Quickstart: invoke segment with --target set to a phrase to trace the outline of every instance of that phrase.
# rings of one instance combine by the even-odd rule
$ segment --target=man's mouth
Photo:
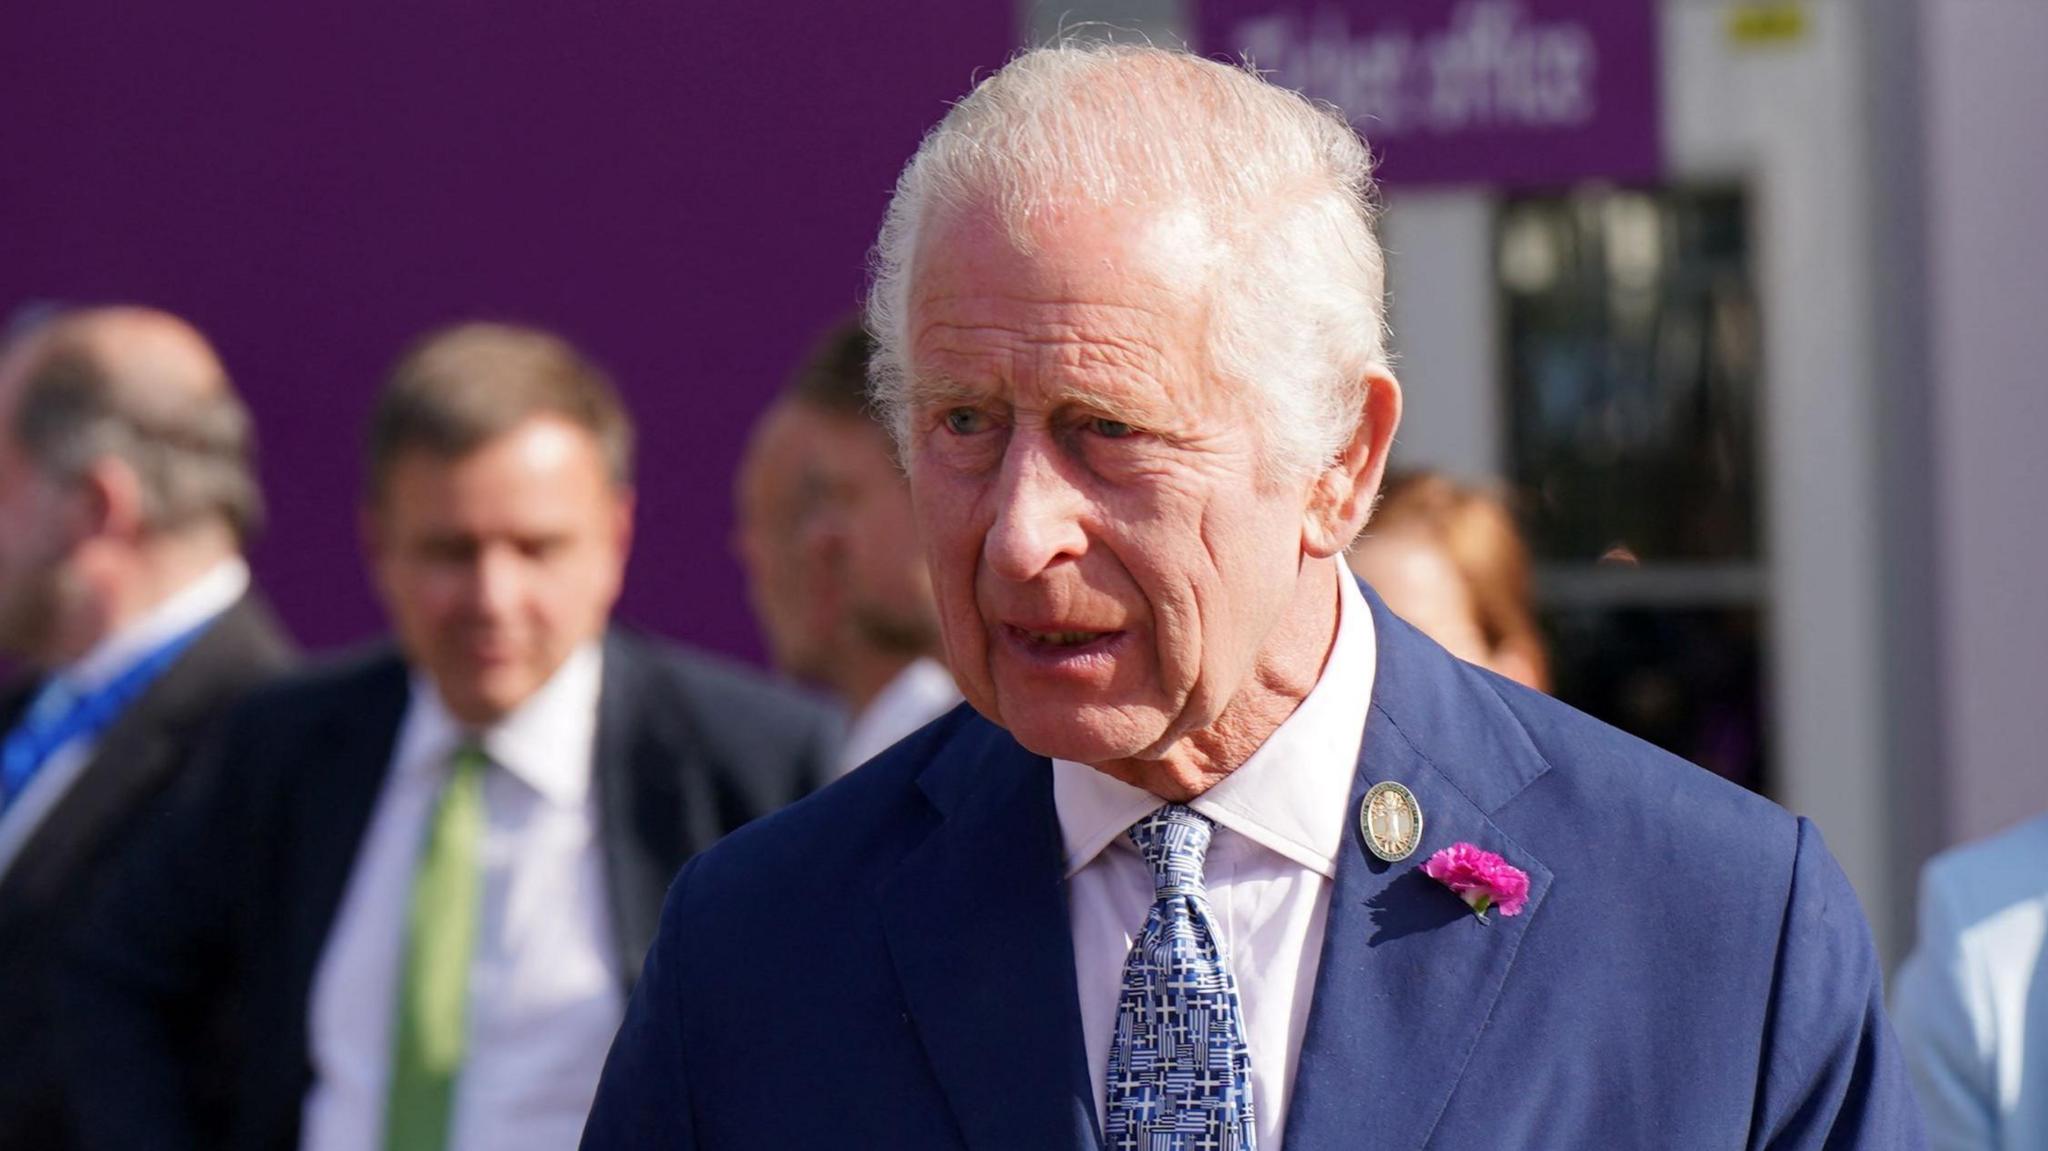
[[[1120,629],[1109,629],[1005,624],[1003,634],[1013,648],[1032,659],[1062,666],[1075,666],[1074,661],[1092,663],[1097,658],[1106,658],[1129,633]]]
[[[489,665],[507,662],[514,658],[517,650],[510,641],[497,637],[480,637],[467,640],[460,646],[464,656],[477,664]]]
[[[1083,645],[1110,633],[1098,631],[1082,630],[1042,631],[1026,629],[1020,629],[1027,640],[1037,644],[1051,646],[1070,647]]]

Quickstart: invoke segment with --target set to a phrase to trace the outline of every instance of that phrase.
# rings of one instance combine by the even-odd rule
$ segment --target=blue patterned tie
[[[1236,984],[1224,962],[1204,887],[1203,866],[1213,827],[1207,819],[1180,805],[1171,803],[1130,827],[1128,834],[1154,872],[1155,902],[1126,962],[1107,1078],[1107,1139],[1109,1151],[1256,1151],[1249,1059]]]

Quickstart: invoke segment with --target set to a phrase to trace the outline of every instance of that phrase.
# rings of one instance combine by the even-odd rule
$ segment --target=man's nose
[[[1063,560],[1076,559],[1086,551],[1087,537],[1080,520],[1086,499],[1067,474],[1052,445],[1043,434],[1015,434],[1004,459],[992,497],[996,504],[992,523],[985,542],[984,560],[996,576],[1018,582],[1028,581]]]
[[[469,588],[473,607],[480,615],[495,616],[508,612],[518,597],[521,580],[519,559],[509,548],[487,547],[479,550],[473,564]]]

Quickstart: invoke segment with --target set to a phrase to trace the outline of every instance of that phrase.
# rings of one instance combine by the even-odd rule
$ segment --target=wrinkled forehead
[[[954,208],[937,215],[921,234],[910,269],[909,299],[913,307],[955,290],[963,283],[998,276],[1018,291],[1042,295],[1087,292],[1110,302],[1127,294],[1140,297],[1161,292],[1192,296],[1206,289],[1224,252],[1207,215],[1190,204],[1111,206],[1077,203],[1054,210],[1042,210],[1014,219],[986,206]]]
[[[985,212],[948,214],[920,239],[909,283],[906,338],[908,366],[914,379],[942,369],[936,362],[948,348],[974,347],[991,333],[1006,332],[1041,348],[1064,343],[1120,346],[1132,354],[1158,354],[1170,347],[1195,354],[1204,344],[1209,298],[1219,249],[1199,212],[1175,209],[1107,209],[1085,205],[1024,221],[1006,221]]]

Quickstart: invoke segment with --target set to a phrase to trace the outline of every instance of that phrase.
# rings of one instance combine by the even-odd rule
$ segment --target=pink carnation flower
[[[1424,873],[1447,886],[1470,906],[1483,922],[1488,908],[1497,908],[1503,916],[1514,916],[1520,913],[1526,903],[1529,885],[1526,873],[1508,863],[1499,855],[1483,850],[1468,842],[1461,842],[1436,852],[1423,866]]]

